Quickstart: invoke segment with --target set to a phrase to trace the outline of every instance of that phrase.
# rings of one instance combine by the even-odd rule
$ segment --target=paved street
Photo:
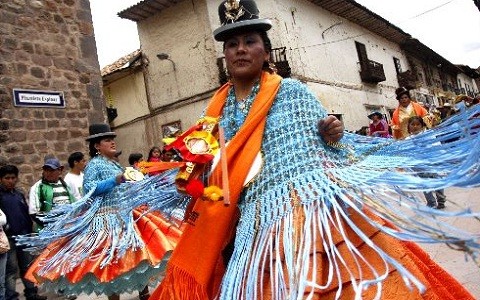
[[[429,244],[421,246],[429,252],[433,259],[443,266],[446,270],[456,278],[476,297],[480,300],[480,267],[478,267],[470,260],[466,262],[463,253],[451,249],[444,245],[434,245]],[[447,199],[453,201],[447,203],[447,211],[452,210],[454,205],[452,202],[456,202],[460,205],[467,203],[476,211],[480,211],[480,188],[472,189],[464,189],[453,188],[446,190]],[[470,232],[480,233],[480,223],[469,220],[468,222],[463,219],[457,218],[451,223]],[[98,299],[107,299],[106,296],[85,295],[81,294],[77,299],[79,300]],[[120,300],[129,300],[138,299],[138,292],[131,294],[123,294]],[[47,294],[49,299],[63,299],[63,297]],[[23,290],[20,279],[17,282],[17,291]],[[24,300],[23,296],[19,299]]]

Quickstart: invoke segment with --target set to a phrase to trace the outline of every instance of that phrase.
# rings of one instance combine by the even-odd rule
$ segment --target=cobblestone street
[[[476,297],[480,300],[480,270],[471,259],[465,261],[466,257],[460,252],[450,249],[447,245],[422,244],[422,247],[427,250],[435,261],[436,261],[458,280]],[[472,189],[467,189],[451,188],[446,191],[447,198],[446,211],[452,210],[455,205],[453,202],[463,206],[467,203],[476,211],[480,211],[480,188]],[[470,232],[480,233],[480,223],[471,221],[466,222],[464,219],[459,218],[451,221],[451,223]],[[107,299],[107,296],[85,295],[81,294],[77,299],[79,300],[96,299]],[[120,300],[129,300],[138,299],[138,293],[122,294]],[[63,297],[51,294],[45,294],[50,299],[63,299]],[[17,280],[17,292],[23,291],[23,287],[20,280]],[[24,300],[23,295],[19,299]]]

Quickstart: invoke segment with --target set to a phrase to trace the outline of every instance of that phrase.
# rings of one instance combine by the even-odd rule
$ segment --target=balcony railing
[[[372,83],[376,83],[381,82],[386,80],[385,74],[384,72],[383,65],[374,61],[370,60],[366,60],[368,61],[359,62],[361,63],[361,67],[360,76],[363,82]]]
[[[399,85],[400,86],[404,87],[410,90],[411,89],[415,89],[418,81],[416,77],[412,71],[411,70],[407,70],[407,71],[400,73],[397,74],[397,78]]]

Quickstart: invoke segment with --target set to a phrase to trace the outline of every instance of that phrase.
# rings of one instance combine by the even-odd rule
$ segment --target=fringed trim
[[[406,228],[402,231],[388,225],[374,214],[382,215],[384,202],[377,206],[376,198],[365,202],[378,211],[372,213],[369,207],[363,205],[364,195],[355,190],[338,190],[333,193],[313,193],[322,198],[311,201],[312,193],[299,189],[292,189],[289,202],[284,198],[279,198],[274,203],[283,203],[284,208],[279,216],[262,210],[259,214],[270,220],[260,225],[252,221],[258,213],[257,203],[252,203],[244,208],[238,229],[233,254],[223,279],[220,299],[300,299],[314,294],[335,293],[335,299],[342,299],[348,295],[356,295],[352,299],[361,299],[367,290],[372,299],[380,299],[386,283],[393,273],[398,273],[395,277],[404,282],[401,288],[407,294],[424,293],[427,289],[423,276],[416,266],[404,261],[406,251],[400,240],[418,240],[426,242],[442,242],[463,243],[467,249],[478,252],[478,242],[474,242],[474,235],[450,228],[444,227],[442,232],[425,222],[418,221],[409,225],[413,228],[410,232],[406,223],[416,219],[402,218]],[[426,210],[423,215],[432,217],[430,210]],[[307,203],[302,203],[302,199],[310,198]],[[397,213],[400,217],[402,212],[397,209]],[[464,213],[471,218],[472,214]]]
[[[127,293],[131,293],[142,290],[146,286],[155,287],[162,278],[166,265],[166,260],[156,266],[152,266],[148,261],[141,261],[138,266],[127,272],[116,276],[113,280],[105,281],[92,273],[88,273],[83,276],[79,282],[72,282],[71,277],[61,276],[53,280],[36,275],[35,279],[39,283],[48,291],[55,293],[59,290],[63,290],[65,294],[80,294],[80,293],[101,295],[102,294],[107,295]]]
[[[180,268],[175,266],[169,266],[166,275],[161,284],[149,298],[151,300],[182,300],[186,299],[193,300],[208,300],[209,298],[206,287],[200,284],[190,275]]]

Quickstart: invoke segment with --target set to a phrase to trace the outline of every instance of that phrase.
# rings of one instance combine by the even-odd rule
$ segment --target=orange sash
[[[196,202],[192,210],[186,218],[188,224],[168,264],[166,276],[161,284],[151,296],[151,300],[162,299],[168,300],[175,299],[210,299],[217,295],[223,273],[222,258],[221,253],[231,238],[238,217],[237,208],[238,199],[243,187],[243,183],[256,156],[260,150],[267,114],[276,96],[282,79],[279,75],[262,72],[260,84],[260,90],[255,99],[245,122],[231,141],[226,149],[229,185],[229,191],[231,202],[231,206],[224,206],[222,202],[204,201],[200,200]],[[206,116],[213,117],[220,116],[226,101],[230,85],[227,83],[216,92],[206,110]],[[212,174],[210,184],[220,185],[222,172],[219,164]]]
[[[428,113],[425,108],[422,107],[422,106],[415,102],[411,102],[412,105],[414,109],[415,113],[416,116],[423,117]],[[399,115],[400,111],[399,107],[397,107],[394,112],[392,116],[392,125],[400,126],[400,120]],[[397,139],[403,138],[401,128],[393,128],[393,136],[396,140]]]

